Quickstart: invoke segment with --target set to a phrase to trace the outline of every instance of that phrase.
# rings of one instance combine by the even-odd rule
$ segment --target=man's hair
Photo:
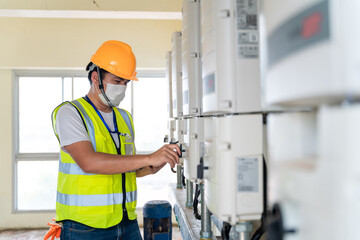
[[[105,70],[101,68],[100,68],[91,62],[90,61],[86,68],[86,71],[89,71],[88,75],[88,79],[90,83],[91,86],[92,82],[91,77],[93,71],[97,71],[98,67],[100,70],[101,78],[104,79],[105,74],[109,72]]]

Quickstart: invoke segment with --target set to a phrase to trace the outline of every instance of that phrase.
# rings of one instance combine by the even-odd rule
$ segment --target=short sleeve
[[[67,146],[77,142],[84,141],[91,141],[88,135],[86,128],[78,110],[72,105],[69,103],[60,107],[56,116],[56,124],[55,128],[59,137],[61,147]]]

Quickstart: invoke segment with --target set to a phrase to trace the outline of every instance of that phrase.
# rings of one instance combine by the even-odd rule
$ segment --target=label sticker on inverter
[[[250,45],[249,46],[245,45],[241,45],[239,46],[238,47],[238,58],[257,58],[259,54],[259,50],[258,46],[254,46]]]
[[[210,73],[212,74],[209,74],[203,78],[203,96],[205,96],[209,94],[211,94],[215,92],[215,73]]]
[[[238,59],[251,58],[258,58],[259,54],[259,45],[258,22],[258,17],[257,13],[258,11],[257,0],[236,0],[236,16],[237,24],[236,22],[237,34],[237,53]]]
[[[237,29],[240,30],[257,30],[258,28],[257,13],[258,6],[257,5],[257,0],[238,0],[236,1],[237,21]]]
[[[205,147],[204,142],[200,142],[199,146],[200,144],[200,157],[204,157],[205,155]]]
[[[237,158],[237,168],[238,188],[238,192],[258,192],[259,190],[259,180],[258,182],[259,176],[259,168],[258,159],[256,158]]]
[[[256,32],[239,32],[238,35],[238,44],[252,44],[257,45],[259,41],[258,33]]]

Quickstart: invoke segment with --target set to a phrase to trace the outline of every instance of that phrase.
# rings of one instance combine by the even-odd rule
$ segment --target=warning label
[[[257,192],[259,191],[258,182],[259,170],[258,159],[256,158],[238,158],[237,161],[238,165],[237,170],[238,170],[237,174],[238,178],[238,192]]]

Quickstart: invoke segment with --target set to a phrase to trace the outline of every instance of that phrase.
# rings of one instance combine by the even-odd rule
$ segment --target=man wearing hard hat
[[[137,222],[136,208],[137,194],[136,177],[140,177],[158,172],[167,162],[173,168],[179,160],[180,148],[175,144],[165,145],[154,153],[147,155],[136,155],[134,143],[134,129],[131,115],[126,111],[117,107],[124,98],[127,85],[129,81],[137,81],[136,72],[136,60],[130,46],[123,42],[111,40],[103,43],[92,57],[90,62],[86,68],[91,86],[89,92],[85,97],[69,102],[63,103],[53,110],[52,118],[54,130],[61,146],[58,178],[55,222],[46,237],[53,236],[58,236],[62,239],[129,239],[133,240],[142,239]]]

